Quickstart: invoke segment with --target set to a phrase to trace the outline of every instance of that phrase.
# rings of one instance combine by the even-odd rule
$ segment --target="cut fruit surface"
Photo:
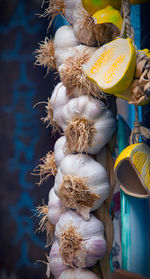
[[[97,50],[91,57],[87,63],[82,66],[88,78],[97,84],[102,91],[106,93],[113,94],[119,97],[126,99],[125,92],[134,78],[134,75],[136,63],[136,52],[131,39],[120,39],[122,38],[111,41],[110,43],[104,45]]]
[[[113,7],[109,5],[105,8],[100,10],[93,15],[94,20],[96,24],[111,23],[115,25],[119,30],[121,30],[123,21],[122,17],[119,11],[113,8]]]

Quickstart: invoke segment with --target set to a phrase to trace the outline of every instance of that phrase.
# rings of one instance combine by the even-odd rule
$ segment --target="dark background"
[[[45,278],[45,273],[46,267],[40,263],[36,263],[37,260],[46,260],[45,255],[49,251],[45,249],[45,234],[34,234],[38,226],[39,219],[34,216],[36,207],[44,202],[47,203],[48,195],[51,186],[53,186],[53,177],[39,188],[35,183],[39,181],[39,177],[31,175],[32,171],[39,162],[39,159],[46,155],[47,152],[53,149],[54,142],[56,139],[52,137],[50,128],[46,129],[40,118],[45,116],[45,108],[43,104],[39,105],[33,110],[33,106],[38,102],[47,100],[50,96],[55,84],[58,82],[55,75],[51,73],[44,79],[46,72],[43,68],[34,66],[35,56],[33,53],[38,46],[38,42],[42,41],[47,35],[48,18],[40,18],[36,15],[41,13],[41,1],[27,0],[5,0],[0,2],[0,52],[1,56],[0,71],[0,101],[1,105],[0,116],[0,165],[1,169],[0,178],[0,218],[1,222],[0,233],[0,278],[11,278],[12,274],[15,273],[15,278]],[[54,34],[55,25],[49,32],[49,36]]]
[[[38,177],[32,176],[31,173],[34,167],[39,163],[39,159],[46,155],[48,151],[52,150],[56,138],[52,137],[50,128],[46,129],[45,125],[39,119],[45,115],[45,108],[42,104],[33,109],[34,104],[41,101],[46,101],[50,96],[54,86],[57,82],[55,74],[51,73],[44,79],[46,72],[42,67],[34,67],[35,58],[33,53],[38,46],[38,42],[42,41],[47,35],[47,27],[48,23],[47,18],[40,18],[36,15],[41,13],[41,0],[0,0],[0,53],[1,57],[0,70],[0,101],[1,105],[0,114],[0,165],[1,169],[0,176],[0,268],[0,279],[6,279],[45,278],[45,272],[46,268],[40,262],[36,263],[37,260],[45,260],[45,254],[49,252],[45,248],[45,235],[41,234],[35,234],[39,220],[34,215],[35,209],[38,205],[42,205],[43,199],[47,204],[48,193],[54,182],[53,178],[39,188],[35,183],[38,182]],[[141,5],[141,48],[150,48],[150,4]],[[148,105],[143,108],[143,118],[147,126],[150,127],[150,106]],[[58,21],[50,29],[49,35],[53,35],[57,27]]]

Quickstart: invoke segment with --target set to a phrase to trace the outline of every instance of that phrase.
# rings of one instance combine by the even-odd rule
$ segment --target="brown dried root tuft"
[[[37,166],[34,170],[34,174],[40,176],[40,182],[38,184],[39,186],[45,181],[52,175],[56,176],[57,172],[57,168],[56,166],[54,152],[48,152],[46,155],[46,156],[41,159],[42,163]]]
[[[60,73],[60,78],[64,85],[70,93],[70,95],[72,95],[72,91],[76,88],[78,88],[80,92],[81,90],[82,92],[83,88],[87,95],[92,95],[99,98],[99,99],[104,98],[105,95],[100,90],[97,85],[90,81],[87,77],[82,66],[83,64],[87,63],[90,57],[93,52],[93,49],[90,53],[90,51],[86,51],[80,52],[77,49],[74,56],[67,58],[63,64],[60,68],[59,75]]]
[[[61,235],[60,242],[60,249],[62,257],[64,264],[68,265],[72,267],[74,267],[73,262],[75,258],[76,254],[81,247],[82,237],[76,232],[76,228],[72,226],[71,226]]]
[[[51,105],[51,101],[49,98],[47,104],[45,108],[46,108],[46,115],[47,113],[46,117],[41,118],[41,119],[44,123],[45,124],[47,123],[46,129],[47,128],[51,125],[52,127],[52,132],[54,135],[56,131],[60,131],[60,130],[55,120],[53,120],[53,109]]]
[[[57,15],[62,14],[64,15],[65,13],[65,5],[63,0],[49,0],[49,5],[47,9],[46,7],[44,14],[40,16],[44,17],[51,16],[51,19],[49,24],[48,29],[50,28],[52,23],[54,19]]]
[[[43,206],[38,206],[36,209],[37,216],[40,217],[41,221],[40,219],[38,230],[37,228],[36,232],[42,232],[46,231],[46,243],[47,241],[46,245],[47,247],[51,245],[52,240],[55,226],[49,222],[48,217],[48,206],[44,204]]]
[[[35,52],[36,54],[35,58],[36,57],[35,65],[42,66],[45,68],[47,67],[47,74],[48,74],[50,70],[56,70],[56,66],[54,52],[54,43],[52,39],[48,39],[46,36],[45,41],[39,43],[39,50],[38,48]]]
[[[113,40],[118,36],[119,36],[120,32],[119,30],[114,24],[110,23],[104,23],[102,24],[95,24],[94,31],[96,40],[98,43],[98,45],[102,45],[107,43]]]
[[[61,202],[63,207],[68,208],[76,209],[79,214],[81,214],[84,219],[88,219],[90,210],[92,207],[95,201],[100,198],[100,196],[96,194],[91,192],[89,188],[87,186],[87,178],[85,177],[78,177],[70,175],[66,175],[68,176],[64,176],[62,184],[61,183],[59,194]]]
[[[46,270],[46,274],[47,278],[50,278],[50,261],[49,263],[50,259],[49,257],[46,253],[46,260],[45,261],[43,260],[37,260],[36,263],[39,262],[45,264],[47,268]]]
[[[89,146],[90,147],[91,147],[93,143],[93,139],[96,133],[96,128],[94,127],[94,123],[93,121],[82,118],[81,119],[75,118],[69,124],[65,132],[66,142],[66,148],[69,153],[71,153],[75,151],[80,153],[87,150]]]

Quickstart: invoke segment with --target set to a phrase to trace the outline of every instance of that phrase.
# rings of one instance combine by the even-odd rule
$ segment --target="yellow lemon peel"
[[[95,21],[96,24],[111,23],[115,25],[119,30],[121,30],[123,21],[122,17],[119,11],[113,8],[112,6],[108,5],[108,6],[101,10],[100,10],[93,15],[93,17]]]

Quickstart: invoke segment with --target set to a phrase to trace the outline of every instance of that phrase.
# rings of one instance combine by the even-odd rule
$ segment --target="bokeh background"
[[[54,87],[58,81],[58,77],[52,71],[45,79],[46,70],[40,67],[34,67],[35,57],[34,52],[38,47],[38,42],[42,41],[47,35],[47,30],[48,22],[47,18],[37,16],[42,13],[41,8],[42,0],[0,0],[0,55],[1,59],[0,66],[0,102],[1,106],[0,113],[0,166],[1,170],[0,175],[0,279],[31,279],[46,278],[45,272],[46,268],[42,263],[37,260],[46,261],[45,255],[49,252],[45,247],[45,234],[35,234],[39,220],[35,215],[35,210],[38,205],[42,205],[43,201],[47,204],[49,190],[53,185],[54,181],[52,177],[40,187],[35,184],[39,181],[38,177],[31,175],[33,169],[38,165],[39,161],[48,151],[53,150],[54,143],[58,136],[52,137],[50,128],[46,129],[40,118],[45,115],[45,105],[41,104],[33,108],[36,103],[46,101],[51,94]],[[150,26],[149,22],[150,16],[150,4],[141,6],[141,40],[142,48],[146,47],[150,47]],[[120,268],[121,255],[120,238],[119,229],[116,229],[116,237],[112,252],[113,264],[114,268]],[[120,196],[118,191],[114,197],[114,206],[116,228],[120,223]],[[143,116],[148,127],[150,127],[150,111],[149,106],[145,106],[143,112]],[[56,30],[61,23],[60,19],[54,23],[49,31],[48,36],[53,36]],[[123,107],[120,109],[120,111],[125,111]]]

